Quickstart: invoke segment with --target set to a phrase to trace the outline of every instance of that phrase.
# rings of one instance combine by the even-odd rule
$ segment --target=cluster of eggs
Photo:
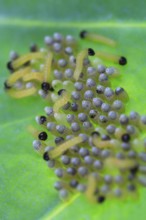
[[[95,65],[93,61],[94,57],[104,58],[124,66],[127,62],[126,58],[95,51],[90,47],[78,52],[78,45],[73,36],[69,35],[64,37],[59,33],[54,33],[53,37],[49,36],[44,37],[45,48],[40,48],[36,45],[31,45],[29,53],[20,57],[16,52],[11,52],[10,56],[11,60],[8,62],[7,66],[11,73],[4,85],[5,89],[9,95],[15,98],[21,98],[35,94],[39,94],[42,98],[46,99],[47,105],[44,110],[45,114],[35,118],[42,131],[35,131],[36,138],[33,142],[34,149],[40,153],[47,164],[54,172],[59,179],[54,185],[55,189],[59,191],[60,197],[64,199],[77,192],[84,193],[88,199],[94,202],[102,203],[106,198],[117,197],[121,198],[126,195],[135,195],[138,191],[139,185],[146,186],[146,139],[141,137],[141,133],[146,129],[146,116],[140,116],[137,112],[131,111],[128,116],[125,113],[125,104],[128,100],[128,95],[123,87],[112,88],[111,83],[112,77],[117,76],[119,72],[115,67],[107,67],[101,64]],[[79,36],[84,39],[98,41],[114,47],[115,43],[113,40],[94,34],[82,31]]]

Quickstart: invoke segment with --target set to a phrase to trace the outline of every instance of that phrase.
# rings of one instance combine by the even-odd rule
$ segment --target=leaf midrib
[[[70,22],[54,21],[36,20],[25,19],[15,18],[10,18],[12,17],[7,18],[1,17],[0,20],[0,25],[3,26],[12,26],[31,27],[58,27],[58,23],[59,25],[59,27],[70,28],[81,28],[81,30],[84,26],[87,28],[146,28],[146,22],[139,22],[133,21],[123,22],[113,21],[101,22],[103,21],[95,22],[90,22],[86,21],[82,22]]]
[[[63,211],[75,201],[80,195],[81,194],[77,194],[71,198],[68,202],[65,202],[60,204],[53,210],[51,211],[53,212],[47,213],[40,219],[43,220],[53,220],[56,216],[57,218],[57,215]]]

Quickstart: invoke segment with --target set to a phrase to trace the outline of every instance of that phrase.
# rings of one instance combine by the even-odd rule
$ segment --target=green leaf
[[[43,113],[45,102],[38,97],[26,98],[22,100],[15,100],[7,96],[3,89],[3,83],[8,76],[8,72],[5,65],[8,60],[8,55],[10,50],[15,50],[22,54],[28,51],[28,47],[32,42],[36,42],[43,46],[43,39],[45,35],[50,34],[57,31],[66,34],[72,34],[78,37],[78,33],[83,29],[88,29],[113,38],[118,42],[118,47],[114,49],[99,45],[87,43],[93,47],[114,53],[118,53],[124,55],[128,58],[128,66],[120,68],[121,74],[121,78],[113,80],[113,86],[120,85],[126,89],[130,97],[130,101],[127,105],[127,113],[131,110],[136,110],[142,114],[146,114],[145,105],[145,88],[146,74],[145,57],[146,51],[145,47],[146,31],[146,24],[142,21],[145,17],[145,11],[146,3],[140,0],[137,8],[133,3],[137,1],[125,1],[117,2],[113,0],[109,1],[92,1],[87,5],[88,2],[75,0],[71,1],[66,0],[62,1],[54,1],[50,0],[45,3],[37,0],[30,1],[17,1],[1,0],[0,35],[0,43],[1,47],[0,60],[1,65],[0,86],[0,148],[0,219],[5,220],[30,219],[53,219],[57,220],[74,219],[78,220],[95,219],[106,220],[104,219],[115,220],[144,219],[145,215],[145,203],[146,190],[141,188],[139,198],[122,201],[113,200],[107,201],[102,205],[90,204],[84,196],[75,196],[68,203],[64,203],[59,200],[57,193],[53,188],[53,184],[56,179],[52,171],[48,168],[42,159],[33,151],[32,144],[33,139],[27,130],[28,126],[34,123],[34,119],[36,115]],[[81,47],[87,47],[86,43],[80,41]]]

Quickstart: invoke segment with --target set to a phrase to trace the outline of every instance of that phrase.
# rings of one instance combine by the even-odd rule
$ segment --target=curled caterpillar
[[[94,202],[101,203],[108,199],[115,197],[122,198],[129,195],[134,195],[138,193],[138,188],[142,186],[146,187],[146,139],[141,137],[146,127],[146,116],[140,116],[136,111],[131,111],[129,115],[125,114],[125,104],[129,99],[127,92],[122,87],[112,88],[111,84],[112,78],[119,75],[119,70],[114,67],[107,67],[101,64],[96,64],[92,61],[97,57],[123,66],[127,64],[127,60],[124,56],[114,55],[97,51],[93,48],[86,48],[80,51],[76,40],[72,36],[68,35],[64,37],[60,33],[55,33],[53,37],[45,36],[45,49],[40,49],[35,45],[31,46],[29,53],[21,57],[16,53],[11,53],[11,59],[7,65],[10,75],[4,84],[5,89],[8,94],[15,98],[20,98],[38,94],[46,100],[47,104],[44,115],[37,116],[36,120],[42,131],[35,130],[35,134],[36,138],[33,142],[33,147],[42,157],[50,168],[54,170],[55,174],[59,179],[54,185],[55,189],[59,191],[59,194],[62,199],[66,199],[73,194],[79,192],[84,193],[88,199]],[[115,41],[99,35],[82,31],[79,36],[84,40],[91,41],[100,42],[110,46],[116,46]],[[51,143],[48,137],[53,137]]]

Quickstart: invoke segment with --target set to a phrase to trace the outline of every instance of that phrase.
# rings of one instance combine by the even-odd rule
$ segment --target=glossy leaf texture
[[[145,42],[146,36],[145,11],[146,3],[143,1],[139,1],[137,6],[134,5],[137,1],[122,1],[117,3],[115,0],[103,1],[94,0],[90,2],[81,0],[67,1],[68,0],[56,1],[48,0],[43,3],[37,0],[29,1],[19,1],[1,0],[0,17],[0,43],[1,47],[0,60],[1,71],[0,76],[0,219],[5,220],[21,219],[22,220],[46,219],[63,220],[73,219],[80,220],[94,220],[98,219],[103,220],[107,219],[112,220],[133,220],[145,218],[146,193],[146,189],[141,189],[139,197],[120,201],[116,200],[106,201],[103,205],[93,204],[89,203],[83,195],[73,199],[67,203],[62,203],[53,187],[56,178],[51,170],[46,165],[44,161],[33,151],[32,144],[33,138],[28,131],[28,126],[35,123],[34,117],[39,114],[43,113],[43,109],[46,104],[41,98],[37,96],[18,100],[13,99],[7,96],[3,89],[3,83],[9,74],[6,68],[9,51],[15,50],[22,54],[27,52],[30,44],[35,42],[43,47],[43,40],[45,35],[50,35],[57,31],[63,34],[72,34],[79,39],[78,34],[82,29],[90,30],[115,39],[118,43],[117,48],[113,49],[92,43],[78,40],[82,48],[89,46],[113,53],[126,56],[128,60],[128,65],[124,67],[120,67],[121,76],[113,81],[113,86],[119,85],[125,88],[131,98],[127,106],[127,113],[134,109],[142,114],[146,114],[145,102],[146,86],[146,61],[145,63],[146,51]]]

